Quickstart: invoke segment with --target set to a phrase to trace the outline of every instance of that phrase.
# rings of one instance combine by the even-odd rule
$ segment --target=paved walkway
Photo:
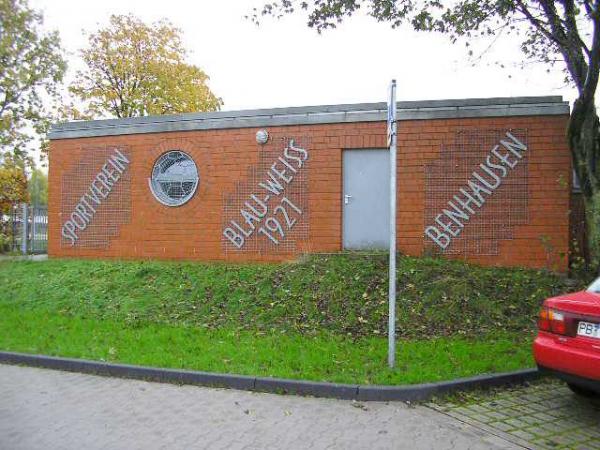
[[[460,420],[500,436],[516,444],[530,448],[551,450],[562,449],[600,450],[600,397],[586,398],[574,395],[565,384],[559,381],[545,381],[526,386],[522,386],[483,393],[464,394],[454,402],[431,404],[434,408]]]
[[[209,448],[214,449],[327,449],[458,449],[501,449],[519,448],[507,441],[426,407],[411,407],[403,403],[365,403],[246,392],[152,383],[14,366],[0,365],[0,449],[173,449]]]

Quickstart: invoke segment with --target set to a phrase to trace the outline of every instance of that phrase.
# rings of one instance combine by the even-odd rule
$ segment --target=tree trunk
[[[600,267],[600,168],[598,162],[600,158],[600,124],[593,98],[586,100],[583,95],[575,101],[568,127],[568,139],[571,151],[574,169],[579,179],[584,200],[588,233],[588,242],[591,267],[597,271]]]

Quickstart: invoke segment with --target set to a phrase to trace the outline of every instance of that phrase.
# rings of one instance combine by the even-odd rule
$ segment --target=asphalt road
[[[0,364],[0,449],[14,450],[21,449],[223,449],[392,449],[498,449],[519,448],[506,440],[425,406],[412,406],[401,403],[360,403],[348,401],[299,397],[144,382]]]

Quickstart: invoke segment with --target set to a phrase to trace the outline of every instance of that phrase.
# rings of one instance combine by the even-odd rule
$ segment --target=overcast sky
[[[106,24],[110,15],[133,13],[146,22],[166,18],[183,30],[184,43],[190,52],[189,61],[201,67],[211,78],[210,85],[214,93],[224,99],[223,110],[385,101],[389,79],[398,79],[398,100],[414,100],[532,95],[562,95],[571,102],[575,91],[564,85],[561,73],[556,68],[548,74],[545,66],[533,66],[523,70],[517,67],[499,68],[494,61],[519,62],[521,56],[516,42],[504,41],[478,62],[469,61],[464,44],[451,44],[445,36],[415,32],[407,28],[393,30],[389,25],[364,16],[354,17],[338,28],[319,34],[308,27],[303,15],[290,16],[280,20],[266,18],[259,27],[243,18],[254,7],[263,3],[259,0],[198,0],[194,1],[112,0],[91,1],[71,0],[30,0],[33,7],[44,12],[46,28],[58,29],[72,69],[81,65],[76,52],[87,43],[82,30],[92,31]]]

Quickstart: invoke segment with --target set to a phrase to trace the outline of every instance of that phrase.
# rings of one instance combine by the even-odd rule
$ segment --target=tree
[[[158,114],[166,114],[218,110],[223,101],[212,93],[206,83],[209,78],[200,68],[185,63],[186,52],[181,42],[181,31],[163,20],[149,26],[132,15],[122,16],[112,15],[108,26],[90,35],[88,47],[81,51],[81,55],[88,68],[78,72],[70,91],[88,104],[88,113],[94,116],[112,115],[119,118]]]
[[[27,181],[24,164],[22,160],[9,156],[3,162],[0,166],[0,216],[7,213],[12,205],[21,202],[28,202]]]
[[[42,15],[29,8],[26,0],[0,0],[0,163],[7,154],[27,161],[28,145],[37,136],[43,139],[51,121],[51,113],[47,106],[48,100],[56,99],[66,66],[60,46],[60,40],[56,31],[45,33],[40,30],[43,20]]]
[[[31,204],[36,206],[47,205],[48,199],[48,178],[46,173],[39,168],[35,168],[31,173],[31,175],[27,183],[27,189]]]
[[[257,24],[261,16],[280,16],[302,10],[308,13],[308,25],[320,31],[334,27],[346,17],[351,16],[362,7],[366,7],[369,14],[379,21],[390,22],[394,28],[408,22],[416,31],[433,31],[448,34],[452,42],[464,37],[468,46],[471,38],[488,36],[493,40],[509,34],[517,34],[525,58],[552,65],[561,63],[567,79],[577,88],[578,96],[574,103],[568,127],[566,131],[575,169],[580,181],[585,201],[590,240],[590,250],[597,265],[600,261],[600,127],[594,99],[599,79],[600,67],[600,0],[461,0],[455,1],[423,0],[282,0],[280,2],[268,3],[260,10],[255,9],[252,18]]]
[[[27,178],[25,172],[25,163],[23,159],[9,153],[0,163],[0,253],[10,249],[11,238],[12,234],[11,219],[11,212],[13,206],[19,203],[28,201],[27,182]]]

